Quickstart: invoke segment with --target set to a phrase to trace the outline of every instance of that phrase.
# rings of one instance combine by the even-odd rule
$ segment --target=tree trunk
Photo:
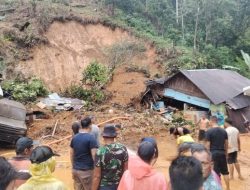
[[[114,8],[115,10],[115,4],[114,0],[112,2],[112,6],[111,13],[112,11],[112,15],[113,17],[115,13]]]
[[[179,0],[176,0],[176,24],[178,25],[179,21],[179,17],[178,19],[179,15]]]
[[[210,40],[211,27],[212,23],[210,22],[212,22],[210,19],[209,21],[206,25],[206,32],[205,43],[208,44]]]
[[[198,30],[199,18],[200,7],[198,3],[198,5],[197,12],[195,24],[195,28],[194,39],[194,51],[196,51],[197,47],[197,34]]]
[[[211,8],[211,4],[214,2],[207,1],[209,2],[205,1],[204,0],[205,12],[205,44],[208,44],[210,40],[211,29],[212,23]]]
[[[184,31],[185,33],[184,28],[184,8],[185,0],[182,0],[182,4],[181,13],[182,17],[181,15],[181,22],[182,36],[182,46],[185,40],[185,38]]]

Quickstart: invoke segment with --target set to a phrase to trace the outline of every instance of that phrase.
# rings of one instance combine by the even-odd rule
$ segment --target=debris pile
[[[44,109],[46,108],[58,111],[62,111],[63,110],[65,111],[80,110],[85,104],[86,103],[82,100],[69,98],[60,97],[57,93],[53,93],[49,95],[47,96],[49,97],[41,99],[41,101],[40,102],[36,104],[39,108]]]

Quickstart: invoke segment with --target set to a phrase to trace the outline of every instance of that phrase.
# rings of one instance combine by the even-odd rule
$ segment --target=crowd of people
[[[204,115],[197,124],[199,129],[198,138],[198,142],[195,141],[187,126],[169,128],[170,134],[177,138],[178,154],[172,161],[169,168],[169,180],[167,180],[164,174],[153,168],[159,155],[159,152],[156,140],[151,137],[144,137],[138,143],[138,148],[136,153],[129,151],[123,144],[119,143],[115,140],[119,132],[121,126],[113,124],[106,124],[101,134],[97,125],[94,124],[94,117],[89,116],[84,118],[78,117],[76,122],[72,123],[72,138],[70,144],[70,158],[72,166],[72,175],[75,190],[180,190],[222,190],[221,176],[223,176],[227,190],[230,190],[230,178],[234,179],[234,169],[236,169],[239,179],[243,180],[237,158],[238,151],[241,151],[239,132],[232,124],[231,120],[227,118],[223,127],[218,125],[218,121],[216,116],[211,116],[209,121]],[[39,145],[29,137],[21,137],[16,143],[16,156],[8,160],[0,156],[0,190],[64,190],[68,189],[63,182],[53,176],[56,164],[55,156],[59,156],[48,146]],[[100,143],[100,134],[103,138],[103,143]]]

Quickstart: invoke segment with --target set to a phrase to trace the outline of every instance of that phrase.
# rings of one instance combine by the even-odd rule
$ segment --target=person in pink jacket
[[[118,190],[136,190],[140,189],[147,190],[167,190],[167,185],[166,180],[163,174],[158,172],[152,167],[152,163],[154,163],[154,161],[156,150],[153,144],[149,142],[142,142],[139,146],[137,154],[139,155],[137,156],[130,156],[129,159],[128,166],[128,170],[125,171],[122,177],[118,187]]]

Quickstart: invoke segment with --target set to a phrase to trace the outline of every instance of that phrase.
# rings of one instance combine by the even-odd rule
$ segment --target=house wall
[[[235,110],[227,108],[227,112],[228,116],[232,121],[233,122],[233,126],[234,126],[242,133],[246,132],[245,125],[244,127],[244,123],[246,120],[250,121],[250,107],[246,107],[248,108],[238,109],[240,110]]]
[[[206,95],[204,95],[200,89],[195,86],[192,82],[181,73],[179,73],[170,79],[164,84],[165,88],[170,88],[177,91],[184,93],[188,95],[195,96],[201,98],[208,99]]]

